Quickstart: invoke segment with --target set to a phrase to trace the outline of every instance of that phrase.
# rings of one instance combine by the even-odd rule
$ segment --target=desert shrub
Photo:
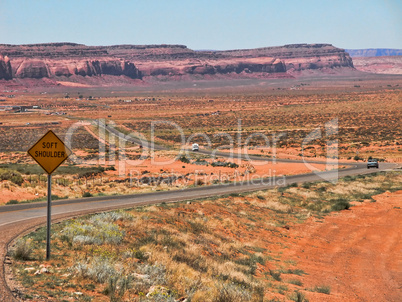
[[[30,260],[33,251],[30,240],[23,239],[19,239],[16,243],[15,247],[12,251],[12,257],[17,260]]]
[[[303,270],[299,269],[289,269],[285,270],[281,270],[281,273],[288,274],[293,274],[301,276],[301,275],[306,274]]]
[[[184,163],[188,163],[186,164],[190,163],[190,160],[184,155],[183,155],[179,157],[179,161],[183,162]]]
[[[193,163],[197,165],[207,165],[209,164],[208,161],[207,161],[203,159],[196,159]]]
[[[21,175],[18,171],[8,169],[4,169],[0,168],[0,181],[7,180],[8,180],[20,186],[24,181]]]
[[[52,197],[52,201],[53,200],[68,199],[68,196],[59,196],[55,194],[52,194],[51,199]]]
[[[101,223],[106,221],[109,222],[114,222],[118,220],[130,220],[134,217],[132,215],[127,212],[123,211],[114,211],[112,212],[108,212],[100,213],[91,217],[89,220],[90,222],[95,223],[95,224],[99,222]]]
[[[87,191],[83,193],[82,197],[92,197],[93,195],[89,192]]]
[[[302,281],[301,281],[298,279],[292,279],[288,280],[288,283],[293,284],[298,286],[302,286],[303,285]]]
[[[123,276],[118,280],[118,284],[117,284],[119,288],[119,296],[123,296],[126,291],[129,290],[132,286],[133,277],[131,276]]]
[[[117,288],[118,278],[117,276],[111,276],[108,281],[107,287],[103,290],[103,294],[108,295],[112,298],[111,299],[112,301],[114,297],[115,299],[115,293]]]
[[[328,294],[329,296],[331,289],[330,291],[330,287],[328,286],[320,285],[322,286],[316,286],[310,290],[312,291],[320,293]]]
[[[239,165],[235,163],[229,162],[220,161],[216,161],[211,163],[211,166],[216,167],[221,167],[238,168],[239,166]]]
[[[177,301],[175,298],[175,297],[168,293],[162,292],[156,292],[152,294],[144,300],[140,300],[142,301],[151,302],[173,302]]]
[[[132,249],[125,251],[123,255],[124,258],[134,258],[139,260],[143,260],[143,261],[148,259],[149,257],[150,256],[140,250]]]
[[[24,181],[21,175],[13,175],[10,180],[12,180],[10,181],[16,184],[19,186],[21,186]]]
[[[133,278],[130,284],[134,289],[135,293],[143,292],[147,292],[151,286],[156,285],[164,285],[167,283],[166,274],[166,268],[162,265],[153,265],[143,264],[136,267],[137,274],[133,274]]]
[[[257,263],[264,265],[265,263],[265,259],[264,261],[263,257],[254,255],[250,255],[249,257],[239,259],[235,261],[235,263],[249,267],[249,273],[253,275],[254,274],[255,274],[257,267]]]
[[[307,298],[304,296],[306,295],[301,292],[297,291],[290,297],[290,300],[297,302],[308,302]]]
[[[6,204],[7,205],[18,204],[19,203],[18,200],[12,199],[13,200],[9,200]]]
[[[110,278],[118,276],[118,274],[115,269],[113,264],[109,259],[102,257],[94,257],[90,263],[84,262],[78,262],[73,266],[71,270],[79,277],[88,278],[98,283],[104,283],[110,279]]]
[[[196,179],[195,184],[197,186],[201,186],[205,184],[203,180],[201,179]]]
[[[281,273],[279,271],[269,270],[269,274],[273,277],[273,279],[277,281],[281,281],[282,280],[281,277]]]
[[[115,244],[119,244],[123,240],[125,233],[124,231],[119,229],[117,225],[109,221],[103,221],[99,219],[94,218],[89,224],[81,222],[74,222],[68,225],[61,230],[59,234],[60,238],[62,238],[74,244],[91,244],[100,245],[104,243]],[[95,215],[95,217],[99,215]]]
[[[98,167],[94,168],[89,168],[88,170],[84,171],[78,173],[78,178],[90,178],[90,177],[98,175],[103,173],[106,170],[102,167]]]
[[[189,220],[185,221],[187,222],[190,228],[192,233],[196,234],[205,233],[209,233],[209,229],[208,229],[207,225],[199,221],[196,221]]]
[[[334,211],[340,211],[345,209],[349,209],[350,207],[350,202],[345,199],[341,198],[337,200],[332,204],[331,209]]]

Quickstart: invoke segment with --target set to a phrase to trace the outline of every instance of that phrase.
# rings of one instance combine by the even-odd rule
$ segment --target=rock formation
[[[13,73],[16,78],[31,78],[64,77],[69,77],[73,75],[88,76],[114,75],[118,76],[123,75],[127,76],[133,79],[141,79],[141,72],[136,68],[134,64],[120,59],[110,58],[105,58],[79,59],[75,60],[67,59],[32,59],[18,58],[12,61],[12,69]]]
[[[221,51],[194,51],[183,45],[125,45],[103,46],[88,46],[71,43],[52,43],[48,44],[16,45],[0,45],[0,51],[5,57],[0,57],[0,79],[23,78],[39,78],[65,79],[72,76],[91,77],[100,77],[104,75],[123,76],[133,79],[139,79],[151,77],[192,76],[220,75],[234,77],[246,77],[252,75],[264,76],[287,75],[295,71],[341,68],[353,68],[353,61],[346,52],[329,44],[299,44],[252,49]]]
[[[3,79],[8,80],[12,79],[12,71],[10,61],[8,57],[7,56],[3,57],[4,56],[0,55],[0,79]]]
[[[236,50],[220,52],[218,53],[236,57],[252,57],[269,56],[279,58],[285,63],[287,71],[292,70],[299,71],[309,69],[320,69],[324,68],[347,67],[353,68],[353,63],[351,57],[342,49],[337,48],[329,44],[292,44],[283,46],[243,50]]]

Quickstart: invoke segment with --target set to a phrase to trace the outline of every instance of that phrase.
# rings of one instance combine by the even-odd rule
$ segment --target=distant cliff
[[[402,56],[402,49],[384,49],[380,48],[378,49],[347,49],[346,52],[352,57],[368,57],[387,56]]]
[[[251,75],[256,75],[260,77],[279,77],[288,75],[295,71],[332,69],[337,68],[353,68],[353,62],[348,53],[329,44],[299,44],[243,50],[215,51],[194,51],[183,45],[133,45],[89,46],[72,43],[51,43],[47,44],[13,45],[4,44],[0,46],[0,79],[9,80],[13,78],[30,78],[34,79],[47,78],[66,81],[70,76],[81,77],[101,77],[105,75],[120,76],[125,76],[132,79],[146,79],[150,77],[193,76],[220,75],[234,77],[247,77]]]

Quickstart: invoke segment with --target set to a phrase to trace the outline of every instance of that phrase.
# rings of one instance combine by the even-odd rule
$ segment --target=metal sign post
[[[52,179],[51,174],[73,153],[56,135],[53,131],[49,130],[37,143],[28,150],[28,154],[46,171],[48,175],[47,190],[47,237],[46,260],[49,260],[51,255],[50,250],[51,222],[51,191]]]
[[[48,174],[48,179],[47,198],[47,235],[46,239],[47,243],[46,252],[46,260],[49,260],[50,258],[51,251],[50,250],[50,246],[51,226],[51,183],[52,179],[51,174]]]

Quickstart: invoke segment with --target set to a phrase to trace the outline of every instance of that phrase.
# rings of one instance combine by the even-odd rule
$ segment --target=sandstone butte
[[[47,44],[14,45],[0,44],[0,79],[6,80],[19,79],[44,79],[48,78],[67,82],[72,77],[76,82],[81,77],[92,77],[108,75],[117,76],[124,76],[130,79],[146,80],[155,77],[189,78],[219,75],[231,77],[291,77],[299,72],[314,70],[322,71],[327,70],[345,69],[354,70],[352,59],[348,53],[329,44],[296,44],[281,46],[239,50],[217,51],[194,51],[182,45],[125,45],[103,46],[89,46],[72,43],[51,43]]]

